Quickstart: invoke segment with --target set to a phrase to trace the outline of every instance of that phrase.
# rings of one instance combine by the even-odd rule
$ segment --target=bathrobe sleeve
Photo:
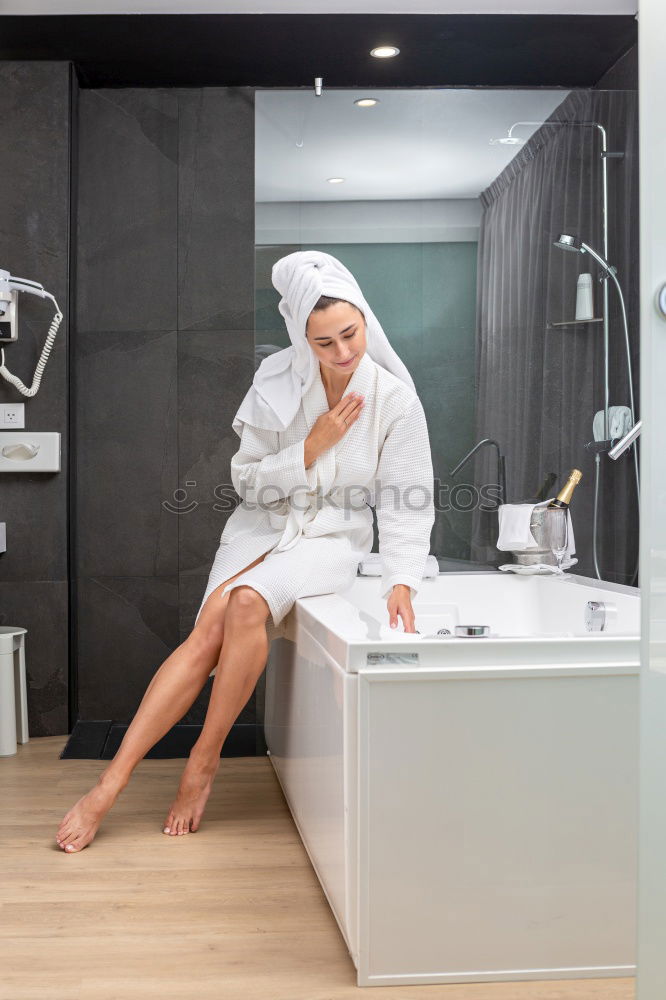
[[[233,486],[241,498],[251,502],[268,503],[288,497],[295,491],[301,489],[314,490],[317,484],[317,470],[316,462],[306,469],[304,463],[304,439],[280,449],[277,430],[259,428],[244,422],[239,450],[232,456],[230,470]]]
[[[381,597],[387,599],[394,584],[408,584],[412,599],[420,586],[430,548],[430,536],[435,517],[434,506],[434,478],[427,423],[420,399],[416,396],[407,407],[406,411],[392,422],[382,446],[377,469],[376,513],[378,522],[379,550],[382,564]]]

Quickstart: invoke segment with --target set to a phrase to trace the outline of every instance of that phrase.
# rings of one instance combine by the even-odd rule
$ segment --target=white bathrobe
[[[330,409],[319,369],[293,421],[284,431],[260,429],[244,423],[239,451],[231,459],[231,479],[241,501],[225,523],[197,617],[212,591],[270,549],[263,561],[243,572],[220,593],[248,584],[265,598],[271,613],[266,621],[269,640],[280,634],[278,627],[298,597],[338,592],[353,583],[361,559],[373,548],[373,517],[369,504],[376,505],[382,571],[380,595],[387,599],[394,584],[408,584],[413,598],[421,584],[434,521],[433,470],[427,424],[419,397],[406,383],[379,365],[366,351],[359,361],[343,394],[358,390],[366,398],[362,411],[337,443],[319,456],[307,470],[304,464],[304,441],[319,416]]]

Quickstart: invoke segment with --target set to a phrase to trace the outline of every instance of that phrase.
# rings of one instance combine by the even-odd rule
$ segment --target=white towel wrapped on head
[[[254,375],[253,380],[234,417],[232,427],[241,439],[243,423],[267,430],[285,430],[295,419],[304,396],[319,376],[320,362],[306,336],[307,322],[313,308],[322,294],[340,298],[355,306],[364,315],[365,325],[366,352],[372,359],[415,391],[414,383],[410,373],[389,342],[379,321],[365,298],[355,277],[340,260],[322,251],[308,249],[290,253],[276,261],[271,272],[272,284],[282,297],[278,304],[278,310],[284,319],[291,342],[290,346],[264,357]]]

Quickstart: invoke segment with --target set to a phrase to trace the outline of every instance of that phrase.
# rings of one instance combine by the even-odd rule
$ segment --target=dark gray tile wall
[[[0,120],[3,126],[0,147],[0,182],[3,194],[0,218],[0,266],[12,274],[39,282],[54,296],[64,315],[36,396],[26,398],[16,388],[0,378],[0,405],[24,402],[26,431],[58,431],[61,435],[61,473],[3,473],[0,482],[0,520],[7,524],[7,551],[0,555],[0,625],[26,627],[25,642],[30,736],[58,735],[68,732],[68,659],[69,605],[67,516],[69,443],[68,437],[70,304],[69,295],[70,185],[70,109],[76,98],[76,84],[68,61],[1,61],[0,66]],[[55,311],[52,302],[22,292],[19,296],[19,340],[5,345],[5,365],[29,387]]]
[[[250,88],[176,89],[179,115],[178,329],[218,332],[242,331],[254,333],[254,90]]]
[[[77,497],[76,544],[79,717],[130,720],[155,670],[191,631],[228,510],[218,510],[219,486],[228,482],[230,460],[238,444],[230,423],[254,372],[254,91],[249,88],[127,89],[82,90],[80,105],[76,384]],[[211,684],[209,680],[183,722],[203,722]],[[238,723],[255,722],[256,691],[239,717]]]

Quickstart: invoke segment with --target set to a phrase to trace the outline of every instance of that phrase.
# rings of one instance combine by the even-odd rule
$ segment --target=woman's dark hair
[[[340,298],[322,295],[315,304],[312,310],[312,312],[326,309],[331,305],[338,302],[345,302],[350,305],[351,305],[363,315],[362,311],[355,305],[347,300]]]

